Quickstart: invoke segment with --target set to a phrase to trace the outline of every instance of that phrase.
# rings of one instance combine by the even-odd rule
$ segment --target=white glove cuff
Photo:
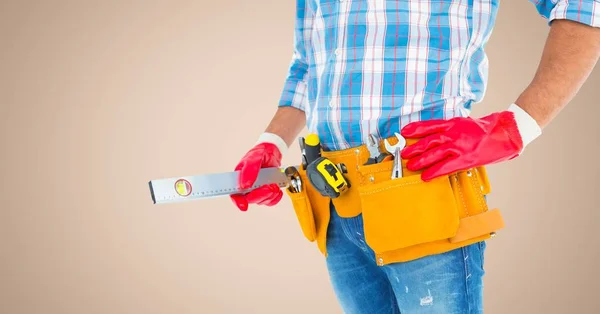
[[[256,144],[263,143],[263,142],[270,143],[274,144],[279,150],[282,155],[283,155],[287,152],[288,146],[286,142],[279,136],[277,134],[266,132],[265,132],[260,135]]]
[[[514,115],[520,135],[521,135],[523,143],[523,149],[530,143],[542,134],[542,131],[536,120],[527,113],[527,112],[517,105],[513,103],[509,106],[508,111],[514,112]]]

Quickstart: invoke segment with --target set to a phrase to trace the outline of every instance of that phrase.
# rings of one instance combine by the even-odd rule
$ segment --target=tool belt
[[[306,169],[298,169],[304,187],[299,191],[285,190],[290,198],[302,231],[305,237],[312,242],[316,241],[318,248],[324,256],[327,256],[326,241],[330,215],[330,203],[332,201],[338,216],[348,218],[363,214],[365,240],[375,253],[376,262],[381,266],[392,263],[408,261],[430,255],[442,253],[493,237],[498,229],[505,227],[499,209],[488,209],[485,197],[490,191],[490,185],[485,167],[472,168],[436,178],[428,182],[422,180],[419,173],[406,169],[406,160],[402,160],[403,177],[391,179],[393,160],[373,164],[363,165],[370,156],[366,146],[362,146],[336,151],[323,151],[322,155],[336,164],[340,163],[345,165],[348,171],[343,176],[352,184],[348,191],[336,198],[324,197],[310,184],[306,174]],[[396,137],[386,139],[392,144],[398,143]],[[407,139],[407,145],[415,144],[416,140]],[[383,140],[378,143],[383,149]]]

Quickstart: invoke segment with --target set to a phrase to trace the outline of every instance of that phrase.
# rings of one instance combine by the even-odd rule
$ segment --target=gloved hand
[[[416,143],[405,148],[401,154],[402,158],[408,159],[406,167],[413,172],[424,169],[420,177],[425,181],[457,171],[504,161],[510,160],[520,155],[527,144],[541,134],[541,129],[532,117],[519,107],[513,104],[508,110],[494,113],[482,118],[460,117],[444,120],[436,120],[422,121],[411,123],[402,128],[401,133],[405,138],[421,138]]]
[[[238,184],[240,188],[245,189],[252,187],[257,179],[260,168],[277,167],[281,167],[282,151],[287,148],[284,141],[275,134],[268,133],[264,133],[259,139],[256,145],[247,152],[235,167],[235,171],[240,171],[239,181]],[[281,199],[283,195],[281,188],[276,184],[269,184],[257,188],[245,194],[233,194],[229,197],[241,211],[247,211],[249,204],[254,204],[270,206],[276,205]]]

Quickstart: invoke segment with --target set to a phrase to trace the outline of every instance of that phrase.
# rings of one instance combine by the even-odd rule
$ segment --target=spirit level
[[[261,169],[255,183],[251,188],[242,190],[238,188],[239,171],[190,176],[177,177],[154,180],[149,181],[149,186],[152,199],[154,204],[172,203],[225,196],[232,194],[246,193],[263,185],[275,183],[282,188],[287,187],[289,182],[283,168],[272,167]]]

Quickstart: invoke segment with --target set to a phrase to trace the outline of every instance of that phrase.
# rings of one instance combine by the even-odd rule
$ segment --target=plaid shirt
[[[406,1],[378,0],[297,0],[293,57],[278,106],[291,106],[305,111],[309,131],[319,134],[324,150],[344,149],[362,144],[370,133],[380,137],[390,137],[408,122],[430,119],[444,119],[469,115],[473,104],[481,101],[486,90],[488,71],[488,61],[484,48],[494,26],[499,0],[453,0],[441,1],[414,0]],[[570,19],[594,26],[600,26],[600,0],[529,0],[548,22],[557,19]]]

